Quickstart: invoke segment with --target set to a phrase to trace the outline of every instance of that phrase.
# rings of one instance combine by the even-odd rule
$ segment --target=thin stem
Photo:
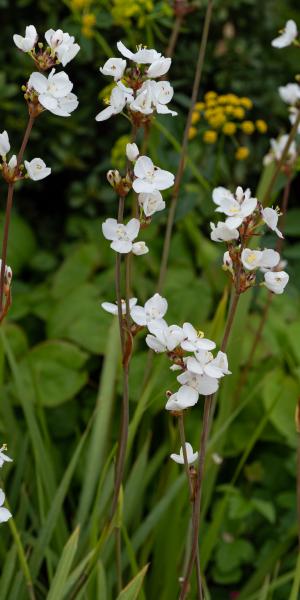
[[[9,227],[10,223],[11,213],[13,203],[14,185],[14,181],[8,184],[5,219],[4,226],[3,236],[1,257],[0,286],[0,316],[3,311],[3,293],[4,289],[5,269],[7,256],[7,252],[9,233]],[[29,138],[35,120],[35,116],[29,115],[29,119],[27,125],[19,153],[18,153],[16,169],[18,169],[21,163]]]
[[[298,111],[297,117],[291,130],[289,135],[285,146],[280,159],[277,163],[276,167],[271,180],[267,189],[264,195],[262,202],[263,205],[268,205],[269,203],[271,194],[273,190],[274,185],[283,165],[285,164],[287,159],[290,147],[296,135],[297,135],[298,127],[300,123],[300,111]]]
[[[192,525],[194,521],[195,506],[193,485],[189,466],[186,449],[186,440],[184,424],[184,416],[182,412],[178,417],[178,424],[180,436],[180,440],[183,453],[185,470],[188,482],[189,489],[190,493],[190,497],[192,504]],[[197,580],[198,600],[203,600],[202,588],[201,573],[200,564],[199,549],[197,545],[196,560],[196,574]]]
[[[177,15],[175,20],[173,26],[172,30],[167,49],[166,48],[165,56],[168,57],[172,58],[174,53],[174,52],[177,42],[180,30],[183,19],[183,15]]]
[[[213,0],[209,0],[207,6],[202,34],[194,80],[190,107],[186,123],[182,141],[182,148],[173,190],[173,193],[168,216],[161,264],[158,285],[158,291],[161,292],[165,281],[168,260],[172,234],[180,186],[184,170],[187,152],[189,131],[191,124],[193,111],[198,95],[202,74],[209,30],[211,19]]]
[[[195,494],[195,508],[193,526],[193,532],[191,546],[190,556],[188,564],[187,571],[182,587],[179,598],[179,600],[184,600],[187,596],[191,574],[197,551],[198,545],[199,530],[200,520],[201,502],[204,474],[204,470],[206,454],[207,442],[210,428],[211,414],[216,394],[205,397],[202,429],[201,432],[199,446],[198,469],[198,475]],[[231,305],[221,345],[221,350],[225,352],[236,313],[240,294],[235,293]]]
[[[120,527],[117,527],[115,531],[115,538],[116,560],[117,582],[117,589],[119,595],[122,589],[122,570],[121,549],[121,531]]]
[[[298,431],[298,435],[297,456],[297,473],[296,482],[297,502],[297,509],[298,529],[298,548],[300,553],[300,434]]]
[[[30,600],[35,600],[36,598],[35,594],[32,580],[26,556],[22,542],[18,531],[13,518],[9,519],[9,526],[16,545],[19,558],[20,564],[26,583]]]

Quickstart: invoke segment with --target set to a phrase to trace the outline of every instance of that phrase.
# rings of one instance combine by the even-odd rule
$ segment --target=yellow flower
[[[203,141],[208,144],[213,144],[216,142],[217,138],[217,132],[212,130],[208,130],[204,132],[203,137]]]
[[[82,30],[82,34],[87,38],[92,38],[94,34],[94,33],[93,29],[92,29],[88,27],[83,27]]]
[[[196,124],[200,119],[201,118],[199,112],[196,111],[192,113],[192,117],[191,121],[192,125]]]
[[[244,107],[248,109],[251,109],[253,107],[253,103],[250,98],[246,97],[241,97],[240,100],[240,104]]]
[[[217,93],[213,91],[208,91],[210,92],[207,92],[204,96],[205,101],[207,102],[211,100],[216,100],[217,96]]]
[[[234,94],[228,94],[227,98],[227,102],[236,106],[240,104],[240,101],[238,97]]]
[[[216,99],[210,99],[206,101],[206,107],[208,108],[217,106],[216,105]]]
[[[197,134],[197,128],[192,126],[189,129],[188,135],[188,139],[190,140],[194,138]]]
[[[205,107],[205,103],[203,102],[197,102],[195,105],[195,109],[199,111],[202,111]]]
[[[238,119],[243,119],[245,115],[245,111],[244,108],[240,107],[237,107],[233,109],[233,113],[232,114]]]
[[[257,129],[260,133],[266,133],[266,132],[268,128],[266,122],[263,120],[256,120],[255,124]]]
[[[236,130],[236,124],[233,122],[227,121],[229,122],[225,123],[222,130],[225,135],[229,135],[230,136],[235,134]]]
[[[82,22],[83,28],[91,28],[95,25],[96,21],[96,17],[95,14],[91,13],[88,13],[82,16]]]
[[[220,95],[218,98],[218,103],[221,104],[226,104],[228,101],[228,95]]]
[[[251,121],[243,121],[241,124],[241,128],[244,133],[248,135],[251,135],[255,130],[255,126],[253,122]]]
[[[214,114],[214,110],[210,108],[210,109],[205,110],[204,115],[206,119],[207,119],[211,118]]]
[[[229,105],[225,106],[224,109],[225,113],[230,115],[234,114],[235,109],[236,110],[233,106]]]
[[[226,120],[226,116],[225,118],[224,114],[219,114],[217,113],[208,119],[208,122],[210,126],[214,128],[218,128],[222,126],[225,122]]]
[[[241,146],[236,150],[235,157],[238,160],[244,160],[248,158],[249,154],[249,150],[248,148],[244,146]]]

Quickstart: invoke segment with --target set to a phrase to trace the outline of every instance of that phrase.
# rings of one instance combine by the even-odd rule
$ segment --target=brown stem
[[[189,489],[190,493],[190,497],[192,504],[192,523],[194,522],[195,506],[193,485],[186,451],[186,441],[184,423],[184,417],[182,412],[178,417],[178,424],[180,436],[181,445],[183,452],[185,470],[188,482]],[[199,548],[197,545],[196,560],[196,572],[197,582],[198,600],[203,600],[202,588],[201,573],[199,552]]]
[[[168,57],[172,58],[174,53],[174,52],[177,42],[180,30],[183,19],[183,15],[177,15],[175,20],[173,26],[172,30],[167,49],[166,48],[165,56]]]
[[[179,600],[184,600],[187,596],[191,574],[197,551],[198,543],[200,520],[201,501],[202,493],[207,442],[210,428],[210,418],[216,393],[206,397],[204,406],[203,421],[199,445],[198,470],[198,475],[195,496],[195,509],[193,525],[193,530],[190,555],[186,574],[179,597]],[[221,350],[225,353],[233,323],[237,308],[240,295],[235,292],[228,316],[221,346]]]
[[[296,482],[297,502],[297,508],[298,528],[298,547],[300,552],[300,435],[298,432],[297,458],[297,475]]]
[[[14,182],[8,183],[8,188],[6,206],[6,210],[4,226],[2,247],[1,258],[0,287],[0,316],[3,311],[3,295],[4,289],[5,269],[7,256],[7,252],[9,233],[9,227],[10,223],[11,213],[13,202],[14,186]],[[35,117],[29,114],[29,118],[19,153],[18,154],[17,161],[16,170],[18,170],[22,160],[35,119]]]
[[[180,186],[184,170],[188,144],[188,137],[191,124],[194,107],[197,100],[202,74],[209,30],[211,19],[213,0],[208,0],[201,40],[194,80],[190,107],[186,123],[182,141],[182,148],[181,152],[170,205],[166,229],[160,271],[158,285],[158,292],[161,292],[165,281],[168,260],[172,233]]]
[[[290,147],[297,133],[298,127],[300,123],[300,111],[298,111],[298,114],[293,126],[288,137],[287,141],[280,159],[277,163],[276,167],[271,180],[267,189],[264,195],[262,202],[263,205],[268,205],[270,201],[270,197],[273,190],[274,185],[283,165],[287,162],[286,161]]]

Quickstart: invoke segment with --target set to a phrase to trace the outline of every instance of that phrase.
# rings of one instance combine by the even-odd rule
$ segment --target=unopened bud
[[[39,48],[42,49],[44,44],[41,42],[39,42],[38,45]]]
[[[168,390],[164,393],[166,394],[166,397],[168,400],[173,393],[172,391]]]
[[[128,143],[126,146],[126,154],[127,158],[131,161],[135,161],[139,155],[139,150],[136,144],[134,143]]]
[[[107,179],[111,186],[114,188],[119,185],[122,179],[120,174],[118,170],[109,170],[107,174]]]

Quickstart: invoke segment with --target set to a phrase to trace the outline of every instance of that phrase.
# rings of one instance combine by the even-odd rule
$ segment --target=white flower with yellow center
[[[223,213],[228,216],[225,222],[227,226],[232,229],[238,228],[242,223],[244,219],[252,214],[256,208],[257,204],[257,199],[251,197],[251,193],[250,188],[244,191],[239,185],[236,189],[235,196],[228,190],[222,187],[215,188],[213,192],[213,200],[218,206],[215,211]]]
[[[30,161],[24,161],[24,164],[27,171],[27,176],[28,174],[29,178],[35,181],[41,180],[51,174],[51,168],[47,167],[45,163],[42,159],[38,158],[35,158]]]
[[[135,179],[132,188],[138,193],[153,193],[154,191],[167,189],[174,184],[174,176],[172,173],[155,166],[150,158],[146,156],[140,156],[136,162],[134,168]]]
[[[282,294],[289,280],[289,274],[284,271],[273,272],[271,271],[267,271],[264,276],[264,285],[272,292],[276,294]]]
[[[126,68],[126,60],[118,58],[109,58],[102,67],[100,67],[99,71],[104,75],[115,77],[114,78],[115,81],[122,79],[124,72]]]
[[[194,351],[200,350],[209,351],[215,349],[216,345],[213,341],[208,339],[204,337],[204,333],[195,329],[191,323],[185,322],[182,327],[184,338],[181,344],[182,349],[188,351]]]
[[[280,260],[280,256],[278,252],[271,249],[265,249],[262,251],[249,249],[247,248],[242,251],[241,258],[242,263],[244,267],[248,270],[254,270],[258,268],[265,269],[271,269],[278,265]]]
[[[131,314],[133,321],[137,324],[141,326],[147,325],[153,321],[157,321],[163,318],[167,310],[168,306],[167,300],[160,295],[161,294],[155,293],[150,299],[146,301],[144,307],[137,305],[132,308]]]
[[[132,251],[133,241],[137,236],[139,232],[140,228],[140,221],[134,218],[129,221],[126,225],[122,223],[118,223],[116,219],[108,218],[102,225],[102,231],[105,238],[111,241],[110,247],[117,252],[122,253],[128,253]]]

